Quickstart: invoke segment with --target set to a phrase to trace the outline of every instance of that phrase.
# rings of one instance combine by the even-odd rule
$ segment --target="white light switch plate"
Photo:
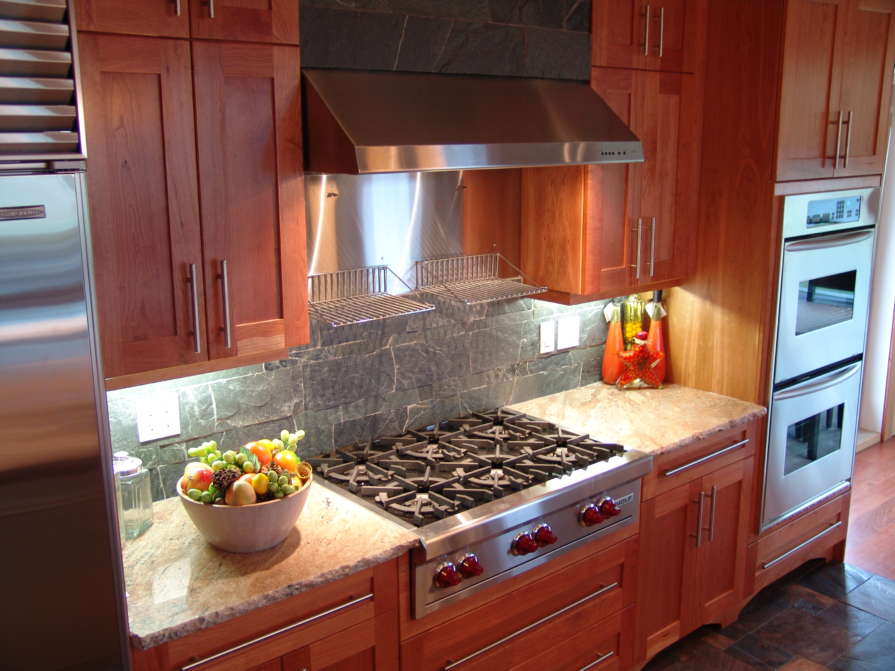
[[[543,354],[549,353],[555,350],[555,320],[548,320],[540,323],[540,353]]]
[[[165,391],[138,399],[137,404],[137,425],[139,442],[145,442],[179,434],[181,430],[178,392],[174,391]]]
[[[580,337],[580,317],[576,315],[560,317],[557,321],[557,336],[556,349],[560,350],[578,346]]]

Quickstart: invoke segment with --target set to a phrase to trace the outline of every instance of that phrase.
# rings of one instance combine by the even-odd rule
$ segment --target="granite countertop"
[[[597,383],[509,406],[511,409],[553,422],[564,428],[590,435],[597,440],[620,443],[626,447],[653,454],[660,454],[735,426],[766,414],[766,408],[755,404],[716,394],[674,384],[659,389],[619,390],[613,386]]]
[[[219,551],[204,540],[188,518],[179,499],[172,498],[153,504],[154,524],[143,536],[125,543],[123,555],[129,620],[132,643],[139,648],[149,648],[219,623],[280,599],[289,597],[399,556],[419,543],[416,535],[317,483],[312,483],[308,500],[293,532],[278,547],[258,553],[236,554]]]

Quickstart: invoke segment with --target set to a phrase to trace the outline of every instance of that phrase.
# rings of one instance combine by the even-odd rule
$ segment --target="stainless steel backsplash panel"
[[[310,174],[305,179],[309,260],[308,271],[310,275],[377,265],[387,265],[409,285],[414,287],[414,263],[418,260],[463,254],[463,206],[462,171],[425,173],[401,173],[356,176]],[[397,281],[389,288],[398,294],[406,291]]]

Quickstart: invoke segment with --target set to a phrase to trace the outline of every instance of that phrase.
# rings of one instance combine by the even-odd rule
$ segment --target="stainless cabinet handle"
[[[189,275],[188,282],[190,283],[193,333],[194,343],[194,352],[198,354],[201,353],[199,304],[198,297],[198,287],[197,264],[189,264]]]
[[[635,225],[637,233],[636,239],[635,270],[635,279],[639,281],[641,278],[642,252],[642,241],[643,225],[642,218],[638,217],[637,221]]]
[[[837,123],[837,134],[836,145],[834,155],[834,170],[838,170],[839,166],[841,141],[843,118],[843,114],[841,109],[838,114],[838,122],[830,122],[833,123]]]
[[[784,553],[773,559],[762,564],[762,569],[767,569],[781,562],[817,540],[830,533],[842,525],[840,520]]]
[[[650,31],[651,9],[650,5],[646,5],[645,11],[644,32],[644,56],[649,56],[649,35]]]
[[[659,38],[658,55],[660,59],[664,56],[664,7],[661,7],[659,11]]]
[[[710,542],[714,541],[715,535],[716,504],[717,498],[717,486],[713,486],[711,492],[708,496],[711,496],[710,516],[709,525],[709,540]]]
[[[749,443],[750,439],[746,438],[717,451],[705,456],[664,472],[662,475],[666,477],[675,475],[722,455]]]
[[[215,0],[205,0],[205,3],[208,7],[208,16],[211,20],[215,18]]]
[[[182,4],[181,0],[174,0],[174,1],[176,16],[180,17],[182,13]]]
[[[699,548],[702,542],[704,510],[704,503],[706,495],[704,491],[700,491],[698,498],[692,502],[698,504],[698,511],[696,527],[696,534],[689,534],[696,537],[696,547]]]
[[[452,661],[443,667],[443,671],[450,671],[455,668],[464,664],[468,661],[485,653],[547,622],[552,620],[586,602],[604,594],[618,587],[619,583],[613,582],[582,598],[492,643],[456,661]]]
[[[232,348],[232,334],[228,270],[228,261],[223,259],[220,263],[220,273],[219,278],[222,284],[223,314],[223,328],[225,340],[225,346],[228,350]]]
[[[301,620],[228,649],[193,662],[182,667],[180,671],[192,671],[211,662],[244,650],[282,634],[312,623],[333,614],[364,602],[373,600],[374,595],[370,593],[310,616]]]
[[[656,241],[656,217],[651,217],[651,247],[649,265],[649,276],[651,280],[654,277],[655,267]]]
[[[588,671],[594,668],[614,655],[614,651],[609,651],[598,658],[592,662],[579,669],[579,671]]]
[[[850,151],[850,142],[852,131],[853,119],[853,115],[852,110],[848,110],[848,117],[846,122],[848,126],[846,134],[846,140],[845,153],[843,163],[843,168],[847,168]]]

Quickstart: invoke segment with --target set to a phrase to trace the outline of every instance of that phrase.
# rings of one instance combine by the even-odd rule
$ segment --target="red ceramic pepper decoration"
[[[651,352],[646,345],[648,334],[644,330],[635,335],[633,349],[618,354],[622,362],[623,370],[617,382],[618,389],[633,389],[647,387],[661,388],[662,384],[656,373],[656,369],[660,362],[664,360],[664,354]]]
[[[657,364],[655,368],[655,374],[660,383],[664,381],[667,364],[666,348],[664,340],[663,327],[664,318],[667,316],[667,311],[661,300],[662,291],[655,291],[652,301],[648,302],[645,309],[650,319],[647,341],[646,345],[648,350],[653,353],[660,353],[664,356]]]

